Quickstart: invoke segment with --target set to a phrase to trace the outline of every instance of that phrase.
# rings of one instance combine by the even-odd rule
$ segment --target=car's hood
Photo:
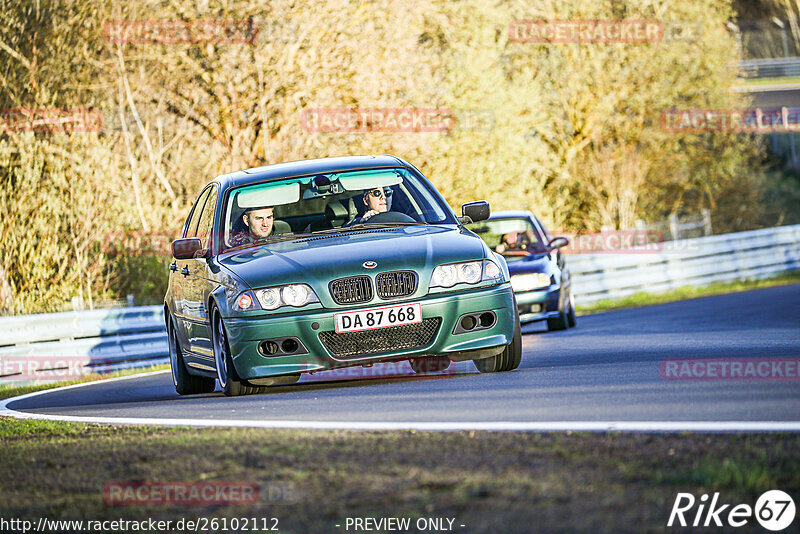
[[[519,260],[508,262],[509,273],[510,275],[540,272],[545,273],[550,273],[550,256],[546,253],[532,253]]]
[[[356,231],[276,243],[226,253],[218,257],[219,264],[231,271],[252,288],[292,283],[308,283],[316,290],[325,290],[330,280],[352,275],[369,274],[392,270],[413,270],[419,274],[419,284],[426,287],[434,266],[445,263],[486,258],[484,241],[470,232],[461,230],[455,225],[435,226],[418,226]],[[377,262],[376,268],[368,269],[362,265],[366,262]]]

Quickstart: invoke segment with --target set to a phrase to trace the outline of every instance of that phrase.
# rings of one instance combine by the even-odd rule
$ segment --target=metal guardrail
[[[696,286],[744,278],[763,278],[800,268],[800,224],[746,232],[649,244],[647,247],[611,253],[573,255],[566,258],[574,279],[573,293],[578,304],[588,304],[603,299],[619,298],[642,291],[657,292],[684,286]],[[61,367],[67,370],[106,372],[111,370],[164,363],[168,362],[168,349],[162,308],[157,306],[34,315],[0,318],[0,383],[27,383],[39,377],[51,377]],[[15,366],[20,362],[32,362],[36,368],[32,373],[15,373]]]
[[[36,380],[70,380],[90,372],[105,372],[133,367],[144,367],[168,362],[168,348],[162,307],[158,306],[141,307],[29,315],[0,318],[0,383],[26,384]]]
[[[745,78],[770,78],[793,77],[800,76],[800,57],[788,57],[784,58],[754,59],[741,61],[738,67],[744,75]]]
[[[574,255],[566,258],[573,278],[573,293],[577,304],[591,304],[599,300],[620,298],[639,292],[657,293],[685,286],[701,286],[716,282],[731,281],[744,278],[765,278],[791,270],[800,269],[800,224],[745,232],[678,240],[652,244],[641,248],[606,253]]]

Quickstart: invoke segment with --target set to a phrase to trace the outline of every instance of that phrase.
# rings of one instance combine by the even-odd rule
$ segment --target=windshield
[[[468,225],[469,229],[477,234],[494,250],[504,256],[512,258],[519,257],[535,252],[545,252],[546,249],[529,218],[514,218],[492,219]]]
[[[223,249],[278,241],[317,234],[342,232],[369,227],[438,224],[457,224],[436,193],[405,168],[388,168],[321,174],[250,185],[232,189],[228,195],[223,220],[225,230],[223,234]]]

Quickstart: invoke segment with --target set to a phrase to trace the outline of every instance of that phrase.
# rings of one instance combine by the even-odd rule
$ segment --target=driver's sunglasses
[[[382,196],[387,197],[387,198],[392,195],[392,190],[390,189],[384,191],[383,189],[375,189],[368,192],[367,195],[370,195],[376,198],[378,198]]]

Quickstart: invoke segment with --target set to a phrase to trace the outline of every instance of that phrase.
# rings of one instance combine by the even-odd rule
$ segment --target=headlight
[[[240,311],[252,310],[260,308],[264,310],[274,310],[283,306],[301,307],[314,302],[319,302],[319,300],[311,287],[305,284],[290,284],[292,285],[279,286],[255,290],[254,292],[246,291],[238,296],[235,303],[235,308]]]
[[[430,287],[450,287],[454,285],[458,282],[458,272],[455,265],[442,265],[436,267],[433,272]]]
[[[443,287],[448,288],[460,283],[475,284],[484,281],[498,281],[502,280],[502,273],[500,269],[494,262],[488,260],[476,261],[450,264],[440,265],[433,270],[430,287]]]
[[[285,286],[281,291],[282,300],[288,305],[296,307],[302,306],[308,303],[311,290],[309,286],[302,284],[298,284],[294,285]]]
[[[466,283],[473,284],[479,282],[481,278],[482,271],[480,263],[476,262],[472,262],[468,263],[459,264],[458,269],[459,279]]]
[[[266,288],[268,289],[257,290],[256,295],[262,308],[266,310],[270,310],[278,308],[281,304],[280,293],[280,288]]]
[[[534,290],[550,286],[550,276],[544,273],[528,273],[530,274],[515,275],[511,277],[511,281],[512,289],[516,292],[521,292]]]

